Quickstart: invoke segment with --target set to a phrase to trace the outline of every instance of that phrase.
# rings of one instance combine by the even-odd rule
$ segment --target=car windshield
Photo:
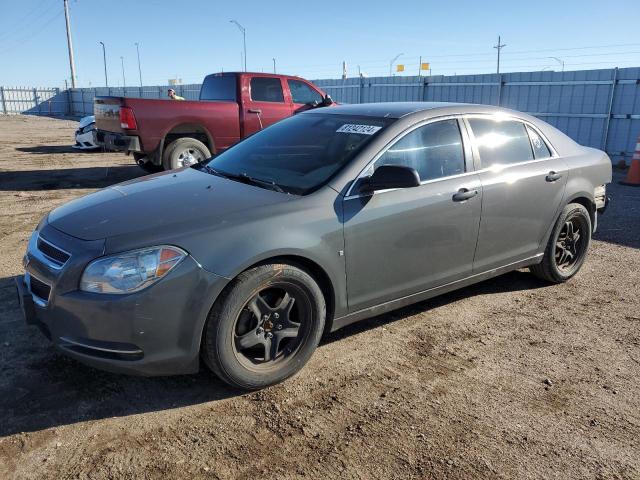
[[[310,193],[323,185],[355,156],[358,152],[395,119],[315,113],[297,115],[281,121],[243,140],[200,167],[212,173],[266,188],[270,188],[301,196]]]

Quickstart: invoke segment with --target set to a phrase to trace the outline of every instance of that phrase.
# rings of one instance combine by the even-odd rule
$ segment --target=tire
[[[198,140],[188,137],[177,139],[170,144],[164,152],[163,157],[163,169],[170,170],[192,165],[200,161],[205,160],[211,157],[211,153],[206,145]]]
[[[210,312],[204,329],[201,350],[201,355],[206,365],[222,380],[234,387],[247,390],[255,390],[283,381],[298,372],[307,362],[315,350],[323,333],[326,314],[326,304],[319,286],[309,273],[299,267],[287,264],[270,264],[256,267],[242,273],[227,287]]]
[[[565,282],[575,275],[580,269],[585,261],[591,240],[592,226],[590,216],[587,210],[582,204],[570,203],[562,211],[555,225],[546,247],[543,258],[541,263],[530,267],[530,271],[540,278],[552,283],[560,283]],[[574,237],[577,232],[578,237]]]

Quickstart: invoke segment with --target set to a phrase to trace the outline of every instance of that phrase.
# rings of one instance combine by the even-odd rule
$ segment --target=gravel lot
[[[22,324],[13,286],[30,233],[45,212],[79,195],[142,174],[129,157],[119,154],[83,153],[69,149],[76,122],[17,116],[0,118],[0,478],[337,478],[555,478],[640,479],[640,188],[610,186],[614,202],[600,222],[600,229],[582,272],[566,285],[548,286],[523,270],[352,326],[327,337],[302,373],[280,385],[250,395],[229,389],[206,370],[191,377],[135,378],[94,371],[56,353],[36,328]]]

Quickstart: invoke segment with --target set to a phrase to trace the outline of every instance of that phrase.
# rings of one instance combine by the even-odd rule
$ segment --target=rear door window
[[[253,77],[250,82],[251,92],[251,100],[257,101],[283,103],[284,101],[283,91],[281,81],[279,78],[264,77]]]
[[[231,101],[235,102],[237,100],[236,87],[236,77],[233,75],[210,75],[205,78],[201,87],[200,96],[200,101]]]
[[[290,88],[293,103],[302,104],[314,103],[315,102],[320,103],[323,99],[321,94],[312,88],[307,84],[301,81],[295,80],[288,80],[289,90]]]
[[[534,159],[531,143],[525,125],[519,121],[511,120],[496,120],[492,118],[468,118],[479,154],[482,168],[486,168],[496,165],[506,165]]]

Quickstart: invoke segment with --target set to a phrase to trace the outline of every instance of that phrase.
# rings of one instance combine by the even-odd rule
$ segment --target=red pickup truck
[[[331,98],[313,84],[299,77],[272,74],[244,73],[219,73],[208,75],[201,86],[199,101],[183,101],[103,96],[94,98],[94,111],[97,129],[96,136],[97,143],[109,150],[118,150],[133,154],[137,163],[147,171],[167,170],[187,166],[208,158],[261,129],[299,111],[333,104]]]

